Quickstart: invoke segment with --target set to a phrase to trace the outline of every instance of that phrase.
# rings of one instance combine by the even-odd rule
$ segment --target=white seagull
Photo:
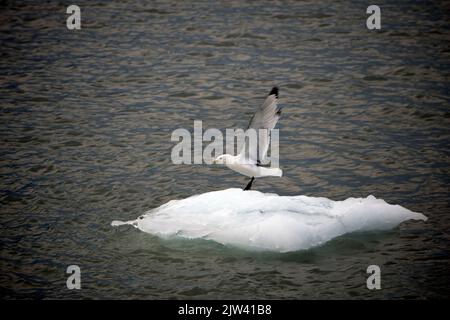
[[[266,130],[260,135],[259,148],[259,152],[249,152],[249,150],[255,150],[258,146],[249,145],[250,140],[246,135],[244,146],[236,156],[225,154],[221,155],[214,159],[213,163],[218,164],[224,164],[229,168],[245,176],[251,177],[250,181],[244,189],[249,191],[255,178],[269,176],[282,176],[282,170],[279,168],[270,168],[261,166],[262,160],[266,157],[270,141],[270,132],[275,126],[281,114],[281,108],[277,107],[278,97],[278,87],[273,87],[263,104],[255,113],[251,119],[247,129],[255,129],[257,137],[260,130]]]

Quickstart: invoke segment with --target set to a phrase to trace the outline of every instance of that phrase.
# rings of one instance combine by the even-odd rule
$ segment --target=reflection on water
[[[450,227],[449,209],[450,127],[449,91],[450,67],[450,9],[444,2],[422,3],[382,2],[382,31],[368,31],[365,27],[365,4],[355,1],[260,2],[188,3],[177,1],[78,2],[82,12],[82,31],[68,31],[65,26],[65,8],[72,3],[31,1],[24,3],[5,2],[0,14],[0,129],[2,138],[0,164],[1,226],[1,268],[0,283],[3,298],[333,298],[424,298],[449,297]],[[229,170],[202,165],[172,165],[170,134],[176,127],[192,128],[194,119],[203,121],[204,128],[243,127],[273,85],[279,86],[284,115],[279,123],[281,164],[285,177],[256,180],[254,188],[283,195],[305,194],[338,200],[371,194],[429,216],[427,223],[406,223],[391,232],[349,235],[312,250],[284,254],[247,252],[208,241],[162,240],[130,228],[111,228],[111,219],[129,220],[170,200],[212,190],[243,186],[247,180]],[[381,266],[384,289],[374,292],[365,289],[366,268],[373,263]],[[82,290],[74,292],[66,289],[66,266],[77,263],[82,269]]]

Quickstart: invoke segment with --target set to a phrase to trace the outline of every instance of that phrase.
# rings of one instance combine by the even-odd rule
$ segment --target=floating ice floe
[[[190,239],[202,238],[215,241],[219,243],[248,249],[284,252],[302,250],[317,246],[346,233],[376,230],[389,230],[407,220],[428,220],[423,214],[411,211],[398,205],[392,205],[371,195],[366,198],[351,198],[341,201],[334,201],[323,197],[293,196],[280,196],[276,194],[232,188],[195,195],[181,200],[173,200],[157,208],[151,210],[135,220],[125,222],[113,221],[112,226],[129,224],[145,232],[165,238],[180,237]]]

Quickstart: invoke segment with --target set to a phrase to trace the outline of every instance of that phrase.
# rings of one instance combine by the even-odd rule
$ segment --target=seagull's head
[[[221,155],[214,159],[213,162],[215,164],[228,164],[232,163],[233,158],[234,158],[233,156],[228,154],[223,154],[225,155]]]

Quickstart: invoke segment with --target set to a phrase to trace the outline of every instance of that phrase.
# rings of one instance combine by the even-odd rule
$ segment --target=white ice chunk
[[[338,236],[351,232],[390,229],[407,220],[428,220],[423,214],[411,211],[398,205],[391,205],[370,195],[366,198],[349,198],[343,201],[334,201],[324,198],[301,196],[280,196],[276,194],[232,188],[192,196],[182,200],[173,200],[155,209],[151,210],[138,219],[126,222],[113,221],[112,226],[130,224],[145,232],[167,238],[175,237],[208,239],[224,244],[250,249],[284,252],[306,249],[322,244]]]

